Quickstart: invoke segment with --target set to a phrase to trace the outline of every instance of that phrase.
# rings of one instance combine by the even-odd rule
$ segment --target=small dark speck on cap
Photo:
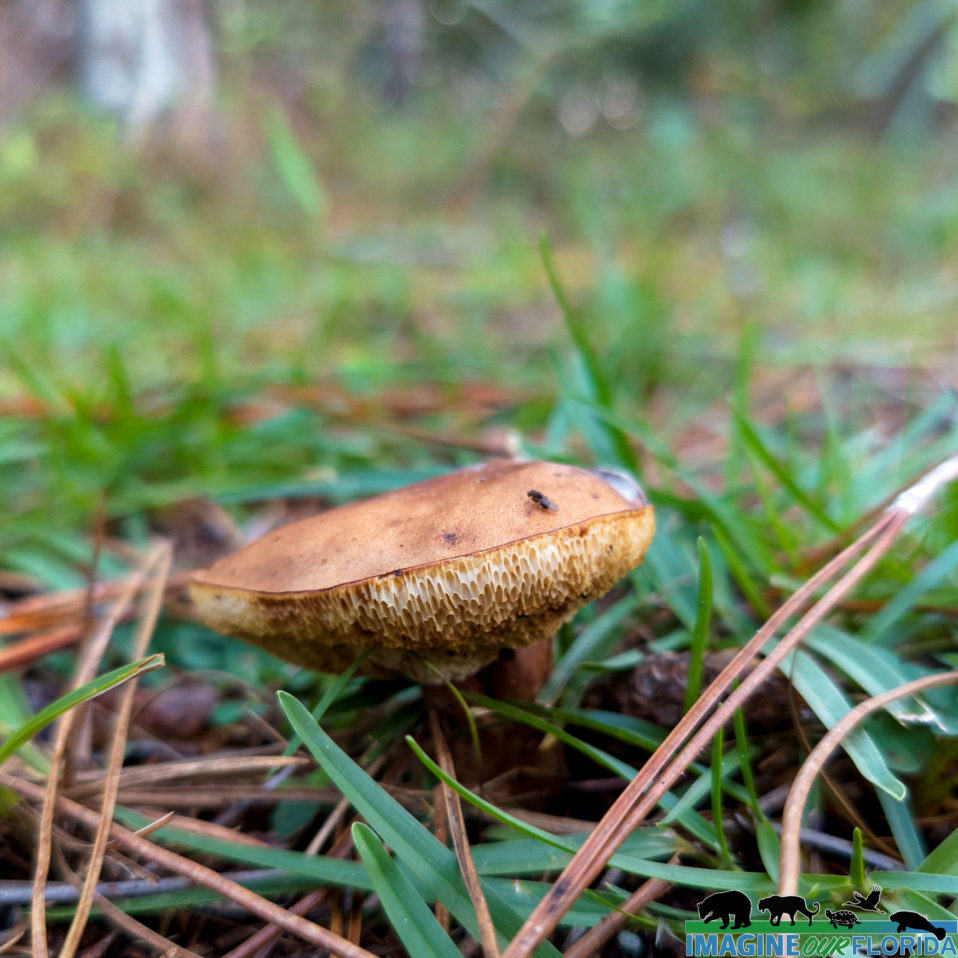
[[[443,541],[449,545],[455,545],[459,540],[459,534],[456,532],[446,532],[442,534]]]
[[[526,494],[531,500],[539,505],[544,509],[554,511],[558,511],[558,507],[542,493],[540,491],[533,489],[529,489]]]

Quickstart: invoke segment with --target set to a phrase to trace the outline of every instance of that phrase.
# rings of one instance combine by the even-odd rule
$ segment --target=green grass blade
[[[698,541],[699,564],[700,568],[697,613],[691,641],[689,669],[684,704],[686,713],[698,698],[701,688],[704,654],[711,627],[713,592],[712,568],[708,550],[704,540],[699,536]]]
[[[585,836],[574,840],[569,836],[558,836],[518,819],[479,796],[445,773],[410,736],[405,739],[421,762],[438,778],[459,794],[463,799],[481,810],[490,817],[548,845],[573,854]],[[627,872],[645,877],[654,874],[659,874],[648,860],[639,858],[628,850],[628,845],[624,844],[610,860],[610,864]],[[668,852],[667,848],[659,851],[664,857]]]
[[[463,799],[501,823],[501,827],[490,825],[490,837],[497,832],[506,832],[508,837],[472,846],[472,856],[480,876],[507,875],[512,876],[562,870],[587,837],[586,834],[569,834],[558,836],[548,832],[548,841],[524,830],[530,826],[494,805],[487,809],[482,803],[486,801],[457,782],[453,787]],[[671,830],[660,828],[657,824],[639,828],[628,837],[616,854],[615,865],[631,872],[635,861],[665,860],[675,853],[680,841]],[[517,830],[523,837],[512,837]],[[426,753],[416,748],[417,755]]]
[[[954,830],[934,849],[927,856],[917,870],[923,872],[953,875],[958,876],[958,830]]]
[[[318,883],[372,890],[367,873],[361,863],[258,844],[227,840],[165,825],[155,831],[154,838],[231,861],[269,869],[278,869],[291,874],[304,876]],[[117,806],[115,818],[130,829],[143,829],[155,820],[129,808]]]
[[[761,439],[758,433],[740,410],[732,411],[746,447],[755,454],[791,495],[793,500],[830,532],[835,533],[840,531],[838,524],[826,514],[822,507],[815,503],[803,489],[798,485],[789,469],[775,458]]]
[[[753,372],[756,368],[755,362],[758,340],[757,323],[747,322],[742,329],[737,357],[733,392],[735,408],[746,411],[750,405],[750,389]],[[743,469],[745,446],[737,420],[733,420],[725,466],[726,488],[732,488],[741,481]]]
[[[870,695],[878,695],[898,687],[904,677],[915,678],[930,672],[919,665],[904,661],[890,649],[870,643],[827,624],[819,624],[805,640],[805,646],[833,663]],[[889,703],[887,711],[903,722],[935,727],[949,734],[958,734],[958,725],[947,715],[931,706],[925,697],[919,695]]]
[[[826,671],[807,654],[796,656],[791,652],[783,661],[779,667],[783,674],[790,679],[798,692],[827,728],[832,728],[851,708],[845,695]],[[871,736],[863,728],[857,727],[842,741],[842,746],[864,777],[899,801],[906,795],[906,787],[891,771],[882,753]]]
[[[780,839],[761,808],[751,763],[749,743],[744,713],[742,709],[737,709],[733,715],[733,723],[737,752],[743,781],[749,797],[749,804],[755,826],[757,843],[760,857],[765,868],[771,878],[777,882],[780,856]]]
[[[635,768],[599,748],[583,741],[547,719],[528,711],[475,693],[467,693],[467,698],[508,718],[530,726],[551,735],[590,758],[599,765],[622,777],[626,781],[631,781],[638,772]],[[702,841],[712,847],[717,847],[716,837],[710,824],[692,808],[682,808],[676,820]],[[660,805],[668,811],[672,810],[680,800],[672,793],[667,793],[660,801]]]
[[[773,881],[777,883],[779,874],[780,852],[780,837],[763,813],[756,821],[756,838],[760,857],[767,872]]]
[[[271,154],[277,171],[284,186],[303,212],[312,218],[323,219],[328,205],[325,193],[309,159],[298,142],[284,114],[277,108],[271,108],[266,115],[266,134]]]
[[[864,889],[866,885],[863,836],[860,828],[855,827],[853,833],[852,850],[849,867],[849,875],[853,887],[857,889]]]
[[[765,583],[756,582],[736,548],[735,542],[720,528],[716,527],[713,531],[721,553],[727,564],[729,572],[755,613],[762,618],[768,618],[772,613],[772,608],[761,593],[761,589]]]
[[[916,823],[914,811],[908,795],[903,801],[897,801],[880,789],[877,794],[896,845],[907,868],[917,870],[926,856],[926,848],[923,837]]]
[[[318,725],[303,705],[288,693],[278,692],[279,701],[291,724],[329,777],[365,819],[388,843],[399,858],[423,884],[431,896],[443,903],[462,925],[477,938],[479,933],[475,913],[454,854],[349,758]],[[492,891],[486,890],[490,911],[499,933],[510,938],[520,929],[520,916]],[[536,955],[557,956],[558,952],[546,943],[536,950]]]
[[[98,696],[120,684],[145,673],[164,666],[164,658],[162,654],[155,654],[123,666],[96,678],[56,700],[33,716],[10,735],[0,747],[0,766],[24,744],[68,710],[83,702]]]
[[[608,654],[612,645],[621,638],[620,624],[636,607],[639,601],[637,596],[630,594],[613,605],[583,629],[563,655],[559,658],[552,672],[540,692],[539,700],[549,705],[554,704],[561,694],[564,706],[570,707],[575,705],[583,692],[589,676],[583,676],[580,682],[576,680],[576,671],[583,662],[600,660]]]
[[[378,837],[368,826],[357,822],[352,826],[352,837],[374,889],[393,928],[405,947],[408,954],[424,958],[461,958],[460,952],[442,928],[432,912],[387,852]]]
[[[894,637],[893,628],[915,604],[923,594],[936,586],[952,574],[958,565],[958,540],[942,552],[916,575],[878,612],[871,617],[864,629],[865,636],[871,641],[884,641]]]
[[[724,827],[724,817],[722,797],[724,728],[720,727],[713,740],[711,771],[711,801],[713,825],[716,831],[721,855],[726,866],[731,865],[731,855]]]
[[[611,411],[613,406],[613,393],[588,337],[582,318],[572,306],[559,279],[552,257],[551,247],[547,238],[543,235],[540,239],[540,251],[543,264],[551,289],[559,307],[583,368],[589,398],[593,399],[603,408]],[[597,426],[602,425],[604,443],[609,443],[619,461],[608,465],[618,465],[634,472],[638,472],[638,463],[626,433],[615,425],[594,420]]]
[[[359,657],[341,674],[327,688],[316,705],[310,712],[317,722],[321,720],[330,706],[340,697],[356,672],[365,660],[367,654],[365,653]],[[287,756],[292,755],[299,748],[302,743],[298,734],[294,733],[283,753]]]

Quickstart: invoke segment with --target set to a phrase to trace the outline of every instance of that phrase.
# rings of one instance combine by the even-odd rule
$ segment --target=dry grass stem
[[[433,788],[433,832],[438,840],[444,845],[448,843],[449,833],[448,818],[446,806],[442,796],[440,783]],[[451,917],[449,911],[443,903],[437,900],[434,907],[435,916],[441,928],[448,934],[451,926]]]
[[[31,915],[32,947],[34,958],[46,958],[48,953],[45,918],[45,887],[49,870],[53,836],[53,820],[60,773],[66,759],[79,709],[71,709],[62,716],[58,723],[54,749],[47,780],[44,800],[37,837],[37,855],[34,873],[34,892]],[[100,660],[116,624],[129,607],[145,580],[150,569],[160,557],[160,549],[154,548],[146,555],[140,568],[127,580],[114,605],[86,644],[80,655],[74,677],[73,688],[77,688],[93,679]]]
[[[5,954],[13,949],[26,933],[29,927],[27,921],[21,921],[4,931],[5,938],[0,938],[0,955]]]
[[[115,929],[107,934],[97,942],[88,948],[81,954],[81,958],[101,958],[118,937],[120,933]]]
[[[107,765],[100,814],[100,822],[97,829],[81,896],[60,953],[60,958],[74,958],[93,904],[106,850],[110,823],[113,817],[120,774],[125,751],[137,682],[135,678],[125,684],[121,690],[110,754]],[[145,656],[159,616],[172,558],[172,551],[166,542],[158,547],[156,574],[148,593],[147,603],[135,636],[131,655],[134,661]],[[113,911],[119,911],[111,905]]]
[[[76,624],[48,629],[24,639],[8,643],[0,651],[0,672],[21,668],[36,660],[76,642],[82,634],[82,625]],[[0,621],[0,628],[5,624]]]
[[[340,798],[340,793],[332,787],[292,786],[277,790],[268,790],[256,785],[218,786],[206,788],[191,785],[186,789],[182,786],[158,787],[151,789],[121,788],[117,796],[117,802],[122,805],[142,807],[189,808],[202,808],[206,809],[229,808],[240,802],[251,804],[272,804],[286,801],[309,802],[319,805],[331,805]],[[64,794],[70,795],[69,790],[64,790]]]
[[[902,697],[917,694],[930,688],[950,684],[958,684],[958,670],[923,677],[862,701],[842,718],[818,743],[808,756],[795,778],[783,811],[779,883],[779,895],[797,895],[800,866],[801,823],[807,798],[815,779],[833,751],[850,732],[869,715]]]
[[[270,948],[272,943],[283,931],[274,924],[269,924],[264,926],[239,945],[227,953],[223,958],[252,958],[261,951]],[[330,895],[330,887],[322,887],[306,895],[288,909],[289,913],[295,915],[304,915],[324,902]],[[336,922],[331,921],[331,931],[336,934],[341,934],[344,925],[341,920]]]
[[[610,938],[621,930],[629,919],[663,894],[673,884],[663,879],[650,878],[634,891],[618,910],[609,913],[570,946],[564,953],[564,958],[590,958],[601,953],[601,949]],[[677,855],[670,858],[669,865],[678,864],[679,859]]]
[[[94,583],[91,588],[72,589],[50,594],[29,597],[10,604],[5,615],[0,621],[0,636],[13,635],[47,627],[66,625],[74,627],[82,618],[85,607],[91,601],[96,604],[125,595],[132,585],[134,594],[145,588],[140,569],[121,580]],[[191,571],[182,571],[170,576],[166,584],[166,595],[170,596],[183,590],[191,575]]]
[[[102,911],[107,920],[134,940],[142,940],[160,955],[170,954],[178,958],[202,958],[195,953],[175,944],[168,939],[124,912],[106,897],[100,894],[94,885],[93,890],[93,900]],[[87,886],[70,866],[58,848],[57,863],[59,869],[72,887],[78,892],[78,908],[85,895]],[[59,958],[64,958],[68,953],[69,933],[60,952]]]
[[[362,912],[364,900],[364,896],[358,892],[354,892],[351,898],[347,934],[347,939],[351,942],[357,944],[361,941],[362,927]]]
[[[121,772],[119,783],[121,789],[193,777],[213,778],[220,775],[233,777],[245,773],[265,771],[284,766],[307,766],[311,763],[306,758],[294,756],[253,755],[249,756],[231,755],[211,756],[205,758],[177,761],[125,769]],[[103,772],[97,772],[96,776],[65,789],[64,793],[74,798],[86,797],[98,794],[103,787]]]
[[[336,829],[352,805],[344,796],[337,804],[314,835],[304,852],[310,855],[316,855]]]
[[[317,925],[287,911],[252,891],[226,878],[215,871],[152,843],[115,823],[110,828],[110,838],[131,853],[145,857],[171,872],[189,877],[195,883],[206,887],[250,912],[312,944],[325,948],[340,958],[376,958],[372,953],[340,937]],[[99,814],[62,796],[57,796],[56,805],[59,810],[91,829],[97,829]],[[45,794],[42,788],[0,771],[0,784],[7,786],[31,801],[42,801]]]
[[[261,950],[265,952],[282,930],[273,924],[268,924],[230,951],[224,958],[255,958]],[[307,854],[317,854],[335,829],[351,806],[347,798],[342,798],[310,842],[306,850]],[[306,895],[289,909],[292,914],[303,915],[324,902],[330,895],[331,888],[324,886]],[[347,827],[340,831],[329,852],[332,857],[345,857],[353,848],[351,829]],[[344,925],[341,912],[342,895],[334,890],[334,899],[339,901],[339,908],[334,907],[331,928],[341,934]],[[369,766],[368,771],[371,776],[385,763],[387,755],[379,755]],[[336,795],[342,794],[334,789]]]
[[[440,783],[448,828],[463,878],[476,913],[484,955],[488,958],[500,958],[500,954],[496,932],[470,848],[462,809],[458,794],[444,783]],[[452,756],[442,732],[437,712],[431,708],[429,714],[430,728],[440,768],[451,778],[455,778],[455,770]]]

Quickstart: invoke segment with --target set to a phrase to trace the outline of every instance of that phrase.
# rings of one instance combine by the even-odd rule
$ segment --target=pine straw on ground
[[[15,757],[0,772],[5,804],[0,833],[0,951],[23,956],[38,948],[62,955],[184,954],[241,956],[326,954],[401,955],[404,949],[368,894],[328,886],[260,895],[249,887],[278,877],[272,868],[240,869],[195,849],[177,854],[151,840],[152,831],[167,824],[197,836],[354,859],[352,810],[333,786],[316,781],[315,764],[305,752],[283,756],[289,731],[275,704],[226,724],[216,720],[222,686],[207,677],[174,671],[171,681],[140,689],[133,681],[70,712],[37,743],[50,775]],[[720,681],[680,723],[689,656],[661,654],[632,671],[597,680],[587,703],[679,728],[623,794],[620,779],[596,778],[596,767],[552,740],[538,768],[517,768],[474,783],[485,799],[556,834],[591,832],[593,837],[554,888],[553,918],[587,885],[623,884],[630,895],[627,911],[655,900],[688,910],[699,894],[658,881],[631,881],[605,864],[619,840],[654,809],[654,795],[668,788],[740,702],[756,734],[756,788],[768,816],[783,807],[805,743],[822,732],[766,656],[757,667],[751,653],[815,598],[819,587],[846,568],[858,568],[839,590],[827,591],[811,615],[877,605],[849,594],[859,574],[895,541],[909,514],[895,509],[880,513],[857,541],[840,536],[829,548],[807,549],[796,564],[810,575],[797,602],[782,606],[782,592],[764,596],[779,612],[745,652],[707,657],[707,678]],[[123,547],[135,570],[122,582],[95,582],[85,591],[27,596],[9,604],[0,631],[9,641],[0,652],[0,670],[28,668],[26,685],[38,705],[102,671],[115,625],[134,622],[133,658],[146,652],[158,615],[191,617],[183,596],[186,569],[171,571],[169,547],[161,541],[141,556]],[[398,713],[418,701],[415,696],[394,699],[395,686],[384,686],[384,694],[333,733],[338,744],[371,772],[386,791],[455,847],[479,916],[484,915],[478,878],[472,877],[469,843],[483,837],[491,822],[442,785],[425,788],[423,771],[399,735],[378,751],[377,731],[385,721],[407,721],[412,735],[429,742],[442,769],[455,778],[456,755],[468,754],[464,728],[443,730],[435,712]],[[846,868],[850,850],[830,834],[859,825],[871,837],[872,861],[885,865],[897,850],[868,823],[878,820],[847,760],[836,760],[827,775],[833,825],[803,836],[814,870]],[[135,915],[111,903],[200,885],[219,892],[218,903]],[[571,958],[616,953],[615,936],[625,919],[615,912],[578,944],[560,932],[551,939]],[[735,861],[760,868],[747,819],[732,814],[726,826]],[[60,680],[43,668],[51,651],[74,647],[74,675]],[[117,806],[138,811],[153,823],[135,833],[111,823]],[[296,803],[302,824],[279,835],[273,813],[281,802]],[[504,954],[516,958],[553,929],[542,921]],[[39,902],[77,907],[74,920],[45,921]],[[929,812],[947,829],[958,813],[952,798]],[[715,718],[700,724],[738,675],[742,680]],[[489,919],[479,919],[486,954],[496,954]],[[645,641],[641,627],[623,636],[624,648]],[[799,641],[811,622],[803,619],[789,633],[791,643]],[[696,456],[715,461],[711,446],[692,443]],[[793,864],[782,862],[784,888],[794,881]],[[698,720],[702,731],[672,762]],[[818,575],[814,568],[841,552],[845,554]],[[650,690],[657,690],[656,705],[649,711]],[[111,548],[101,527],[100,548]],[[618,818],[602,819],[612,805]]]

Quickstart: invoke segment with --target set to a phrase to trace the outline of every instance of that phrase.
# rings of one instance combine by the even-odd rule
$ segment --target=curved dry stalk
[[[78,712],[75,708],[66,712],[58,722],[54,750],[49,769],[37,840],[37,857],[34,870],[34,891],[31,912],[32,953],[35,958],[47,958],[48,953],[45,914],[45,889],[50,866],[53,835],[53,819],[61,769],[66,758]],[[146,555],[139,569],[124,583],[124,587],[110,611],[83,650],[74,675],[74,688],[78,688],[92,678],[115,626],[132,602],[151,568],[159,557],[159,550],[155,548]]]
[[[113,816],[133,705],[133,697],[138,683],[135,677],[125,684],[120,693],[120,698],[102,798],[100,823],[97,829],[80,898],[60,952],[60,958],[73,958],[78,947],[97,893],[97,885],[106,851],[110,824]],[[160,613],[172,558],[170,543],[163,542],[157,549],[157,571],[148,593],[147,607],[140,620],[131,654],[133,659],[142,658],[146,653]],[[115,906],[109,905],[116,912]]]
[[[480,938],[485,958],[501,958],[495,928],[471,852],[461,805],[458,794],[442,781],[440,785],[443,797],[448,827],[462,875],[475,910],[480,933]],[[429,716],[432,737],[436,748],[439,765],[446,774],[455,779],[455,770],[451,753],[440,726],[438,715],[435,709],[430,709]]]
[[[688,711],[629,783],[525,922],[505,953],[504,958],[527,958],[552,930],[582,891],[590,884],[631,831],[651,810],[715,732],[813,625],[853,586],[889,546],[908,516],[888,514],[799,588],[738,653]],[[799,610],[817,589],[872,542],[873,550],[833,589],[823,597],[765,659],[758,663],[744,678],[704,728],[706,733],[693,737],[683,750],[683,743],[784,622]]]
[[[739,652],[680,721],[621,794],[520,929],[505,952],[503,958],[527,958],[551,931],[630,833],[644,819],[716,732],[791,650],[862,579],[888,549],[911,516],[918,512],[941,487],[958,478],[958,453],[945,460],[898,496],[878,521],[798,589]],[[712,716],[679,752],[682,744],[772,636],[825,583],[867,548],[871,550],[833,587],[822,597],[725,699]]]
[[[883,708],[897,699],[941,685],[958,684],[958,670],[923,677],[867,699],[848,712],[817,744],[807,757],[795,778],[784,808],[782,824],[779,884],[779,895],[797,895],[800,863],[800,829],[805,806],[812,784],[833,751],[848,734],[870,714]]]
[[[0,940],[0,956],[12,950],[26,933],[29,926],[26,921],[21,921],[3,932],[6,937]]]
[[[322,927],[291,913],[247,888],[221,875],[212,869],[185,858],[134,833],[116,823],[110,825],[110,839],[131,853],[143,856],[174,873],[187,876],[195,883],[203,886],[232,901],[263,919],[304,940],[324,948],[340,958],[376,958],[371,952],[346,940]],[[100,818],[98,813],[62,796],[56,796],[56,807],[91,829],[97,829]],[[32,801],[43,801],[45,794],[44,789],[6,773],[0,772],[0,783]]]

